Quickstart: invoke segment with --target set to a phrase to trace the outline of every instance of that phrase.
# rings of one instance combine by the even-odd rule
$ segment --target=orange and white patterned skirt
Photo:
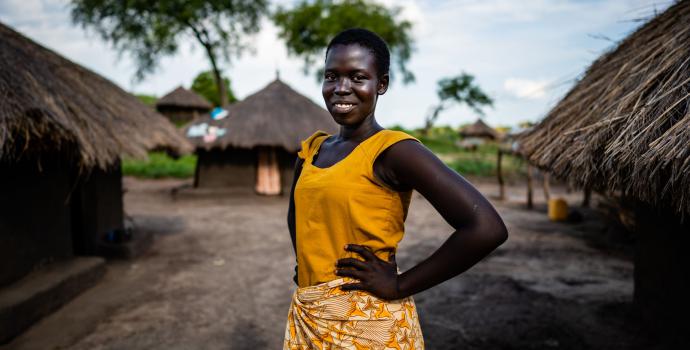
[[[354,280],[347,278],[341,278],[329,282],[297,289],[292,297],[285,334],[284,349],[290,350],[317,349],[324,350],[328,349],[417,350],[425,348],[414,301],[411,297],[392,301],[385,301],[377,298],[368,293],[359,291],[342,291],[339,287]]]

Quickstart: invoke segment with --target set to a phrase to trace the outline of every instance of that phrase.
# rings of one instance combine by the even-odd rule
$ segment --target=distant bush
[[[167,177],[178,178],[188,178],[194,175],[197,159],[196,155],[188,155],[175,159],[162,152],[153,152],[148,155],[148,160],[123,159],[122,164],[122,169],[123,175],[147,178],[163,178]]]
[[[457,172],[461,175],[467,175],[485,177],[495,177],[497,172],[496,162],[498,157],[497,153],[489,153],[461,154],[457,154],[450,158],[445,161],[446,165]],[[523,160],[510,155],[504,155],[502,164],[503,170],[503,175],[505,179],[525,176],[525,168]]]
[[[142,102],[148,106],[156,108],[155,107],[155,105],[158,99],[158,97],[154,95],[140,94],[136,94],[135,96]]]
[[[439,138],[431,136],[419,136],[418,139],[427,147],[433,152],[439,154],[444,154],[448,153],[459,152],[460,150],[454,142],[447,139]]]
[[[457,172],[462,175],[468,175],[484,177],[492,176],[496,176],[496,165],[495,161],[490,161],[486,159],[456,159],[447,163],[448,166]]]

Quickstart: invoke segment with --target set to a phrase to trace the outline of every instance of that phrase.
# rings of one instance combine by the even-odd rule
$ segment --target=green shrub
[[[467,175],[483,177],[493,177],[497,175],[497,154],[485,150],[481,154],[479,150],[475,153],[465,152],[444,156],[445,163],[450,167],[462,175]],[[524,162],[522,159],[509,155],[505,155],[502,162],[503,172],[504,179],[519,177],[524,177],[526,172]]]
[[[496,166],[495,162],[489,161],[485,159],[475,159],[461,158],[448,162],[448,166],[456,171],[461,175],[484,176],[482,177],[490,176],[494,176],[496,173]]]
[[[162,152],[151,152],[147,160],[123,159],[122,164],[122,169],[123,175],[147,178],[162,178],[166,177],[181,178],[188,178],[194,175],[197,159],[196,155],[188,155],[175,159]]]
[[[428,136],[419,136],[418,139],[428,148],[433,152],[439,154],[445,154],[449,153],[458,152],[459,148],[455,144],[454,142],[450,142],[447,140],[440,139]]]

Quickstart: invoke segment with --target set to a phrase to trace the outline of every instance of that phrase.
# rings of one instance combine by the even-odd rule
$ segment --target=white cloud
[[[8,15],[29,17],[30,16],[43,15],[43,3],[36,1],[12,0],[6,0],[0,3],[0,12]]]
[[[544,80],[534,80],[514,78],[509,78],[504,81],[503,88],[512,94],[520,98],[533,99],[540,99],[546,97],[546,89],[548,85],[548,81]]]

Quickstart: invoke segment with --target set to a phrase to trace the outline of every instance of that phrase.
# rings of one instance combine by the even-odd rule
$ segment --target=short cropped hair
[[[389,73],[390,63],[390,54],[388,46],[384,40],[380,36],[373,32],[362,28],[352,28],[340,32],[331,40],[327,47],[326,56],[332,47],[336,45],[344,45],[357,44],[369,50],[375,56],[375,60],[378,77],[382,76]]]

